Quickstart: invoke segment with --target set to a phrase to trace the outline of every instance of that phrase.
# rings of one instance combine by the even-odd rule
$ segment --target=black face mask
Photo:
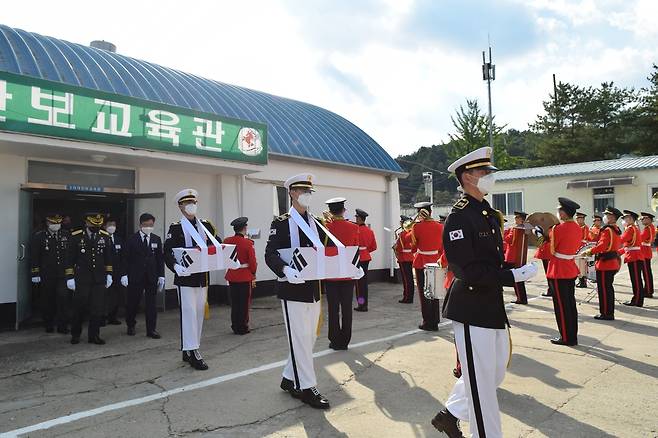
[[[91,233],[98,233],[100,231],[100,227],[96,226],[89,226],[88,229]]]

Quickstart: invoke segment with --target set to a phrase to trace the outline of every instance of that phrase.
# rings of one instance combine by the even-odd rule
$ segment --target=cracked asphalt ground
[[[320,389],[331,401],[332,409],[325,412],[311,409],[279,390],[281,366],[269,367],[242,377],[230,376],[222,382],[32,432],[25,436],[94,437],[98,436],[145,437],[426,437],[441,436],[430,426],[430,419],[442,406],[454,382],[452,371],[455,356],[450,325],[443,325],[438,333],[412,332],[404,336],[322,355],[315,360]],[[658,437],[658,299],[647,299],[643,309],[620,305],[631,297],[626,268],[615,279],[617,294],[616,322],[598,322],[591,317],[598,312],[595,289],[577,289],[580,345],[574,348],[555,346],[547,341],[557,333],[551,300],[539,296],[527,306],[509,306],[514,347],[512,363],[499,395],[505,437]],[[231,334],[228,307],[214,307],[204,327],[202,351],[211,369],[205,372],[194,371],[180,360],[178,316],[176,309],[159,315],[158,329],[164,338],[156,341],[145,337],[143,319],[139,320],[137,337],[127,337],[124,326],[101,329],[108,345],[70,344],[68,336],[44,333],[39,329],[0,333],[0,432],[10,431],[60,417],[150,395],[285,360],[287,349],[279,301],[264,297],[252,303],[252,333],[243,337]],[[416,329],[420,315],[418,300],[412,305],[399,304],[401,285],[381,283],[371,285],[370,313],[355,313],[353,344],[389,337]],[[527,283],[531,300],[545,290],[543,276]],[[316,344],[316,351],[327,350],[326,324]],[[506,302],[514,299],[511,289],[506,291]],[[461,425],[466,436],[469,425]]]

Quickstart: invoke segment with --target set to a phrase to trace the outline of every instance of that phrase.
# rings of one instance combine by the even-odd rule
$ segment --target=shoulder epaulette
[[[469,203],[469,200],[466,198],[460,198],[453,206],[453,208],[460,210],[464,209]]]
[[[175,226],[180,225],[180,221],[175,221],[177,222],[173,222],[169,225],[171,226]]]
[[[106,231],[101,229],[100,231],[99,229],[99,234],[106,236],[109,236],[109,233]]]
[[[277,217],[276,216],[276,220],[281,221],[283,221],[289,218],[290,216],[290,214],[288,213],[284,213],[284,214]]]
[[[73,236],[81,234],[84,231],[80,229],[77,230],[75,230],[71,232],[72,237]]]

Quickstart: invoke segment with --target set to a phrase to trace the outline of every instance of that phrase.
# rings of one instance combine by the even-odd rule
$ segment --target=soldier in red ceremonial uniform
[[[248,222],[248,217],[240,217],[230,222],[236,235],[225,238],[224,243],[236,245],[237,257],[241,267],[234,269],[228,269],[224,278],[228,281],[231,301],[231,326],[234,333],[238,335],[244,335],[250,332],[249,327],[249,313],[257,266],[254,244],[252,240],[246,237]]]
[[[599,214],[593,214],[593,225],[590,227],[588,239],[589,241],[594,242],[598,241],[601,228],[602,228],[603,217]]]
[[[586,214],[577,211],[575,218],[577,223],[581,229],[582,234],[581,239],[581,245],[587,244],[590,241],[589,236],[590,231],[588,227],[585,222]],[[576,287],[581,288],[587,288],[587,280],[586,276],[581,276],[579,275]]]
[[[623,261],[627,264],[630,274],[633,294],[633,298],[630,301],[622,303],[625,305],[643,307],[644,293],[642,277],[643,261],[641,247],[641,237],[639,228],[636,224],[639,215],[633,211],[627,210],[623,210],[623,220],[625,228],[621,237],[623,249],[619,251],[624,253]]]
[[[329,347],[335,350],[347,350],[352,336],[352,298],[357,280],[350,278],[339,278],[337,279],[329,279],[324,283],[328,306],[328,338],[330,342]],[[327,229],[345,246],[359,246],[360,230],[364,228],[344,219],[346,198],[339,197],[326,200],[331,217],[326,224]],[[337,251],[336,247],[327,248],[327,255],[332,250]]]
[[[618,219],[622,214],[619,210],[613,207],[608,207],[604,213],[605,214],[606,224],[600,229],[599,238],[596,246],[589,250],[586,254],[588,256],[594,253],[596,261],[595,263],[596,271],[600,314],[595,316],[594,319],[605,320],[614,320],[614,310],[615,306],[613,281],[616,274],[620,268],[620,261],[618,252],[621,247],[621,232],[616,223]]]
[[[545,233],[546,236],[540,245],[538,246],[534,256],[536,259],[541,260],[544,269],[544,273],[547,274],[550,257],[550,235],[552,228]],[[550,285],[550,281],[547,280],[548,287],[546,292],[541,295],[547,297],[552,297],[552,291]]]
[[[559,197],[558,213],[561,223],[553,227],[549,236],[551,256],[549,262],[547,276],[553,297],[553,301],[560,337],[551,339],[552,344],[572,346],[577,344],[577,336],[578,326],[575,296],[575,281],[578,276],[579,271],[574,259],[576,254],[582,243],[582,228],[572,219],[580,205],[566,198]]]
[[[643,229],[641,235],[641,250],[643,257],[643,267],[645,290],[645,297],[653,298],[654,290],[654,282],[651,264],[652,254],[652,246],[656,236],[656,227],[653,225],[654,215],[642,211],[640,218],[643,225]]]
[[[411,235],[411,231],[405,228],[405,225],[412,219],[406,216],[401,215],[400,223],[401,229],[394,246],[394,250],[400,269],[400,274],[402,278],[403,290],[403,296],[399,303],[413,303],[414,291],[413,266],[412,268],[414,255],[416,248]]]
[[[417,287],[421,304],[421,309],[423,321],[419,328],[422,330],[433,331],[437,331],[440,317],[439,301],[427,299],[424,295],[424,269],[426,264],[433,263],[437,263],[443,251],[443,244],[442,239],[443,229],[443,225],[432,218],[431,213],[432,205],[428,202],[420,202],[413,205],[418,211],[418,222],[414,223],[411,229],[412,240],[416,246],[416,251],[412,265],[416,274]]]
[[[375,235],[371,228],[365,223],[369,213],[357,208],[355,217],[356,223],[359,227],[360,266],[363,270],[364,274],[356,283],[356,289],[357,307],[353,310],[361,312],[368,312],[368,270],[369,264],[372,258],[370,254],[377,249]]]
[[[514,211],[515,226],[506,231],[504,241],[507,245],[505,251],[505,262],[511,267],[519,267],[523,265],[522,254],[524,244],[523,241],[523,237],[525,234],[525,230],[517,227],[522,227],[527,217],[526,212]],[[514,284],[514,288],[516,299],[513,303],[516,304],[527,304],[527,296],[525,282],[519,282]]]

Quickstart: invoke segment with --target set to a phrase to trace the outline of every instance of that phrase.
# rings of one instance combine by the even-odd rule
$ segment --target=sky
[[[653,64],[658,62],[658,0],[347,0],[122,1],[102,2],[76,1],[61,2],[24,0],[3,8],[2,24],[82,44],[101,38],[115,44],[119,53],[213,79],[315,104],[340,114],[361,128],[395,157],[415,151],[419,147],[445,142],[453,129],[450,116],[468,99],[478,99],[484,109],[487,105],[486,83],[482,79],[482,51],[491,43],[497,79],[492,84],[493,111],[497,123],[523,131],[542,110],[542,101],[548,99],[554,72],[558,80],[586,86],[612,80],[620,86],[643,87]]]

